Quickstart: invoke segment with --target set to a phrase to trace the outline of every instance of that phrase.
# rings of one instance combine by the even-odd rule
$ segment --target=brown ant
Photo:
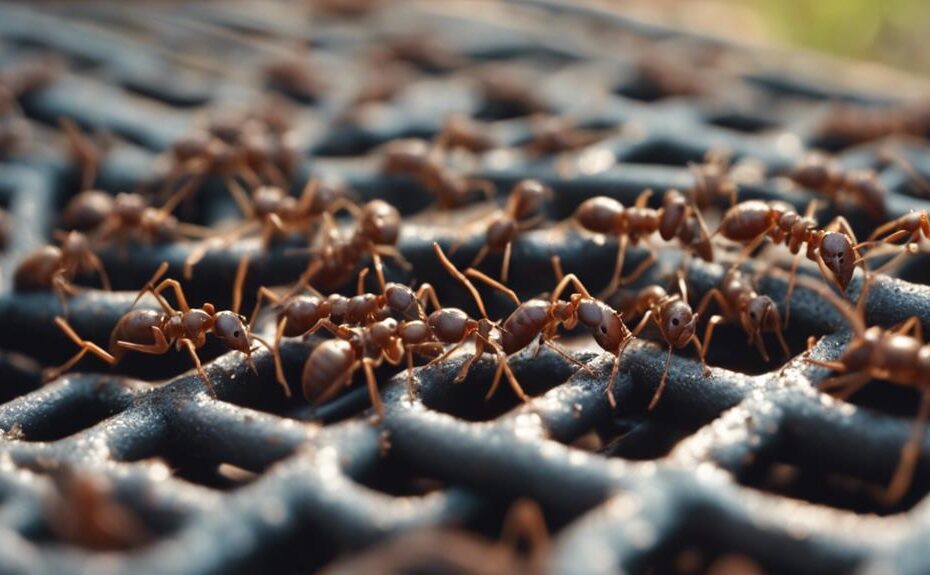
[[[647,189],[639,195],[633,207],[627,209],[618,201],[610,197],[600,196],[586,200],[576,209],[573,220],[588,231],[618,237],[618,249],[616,263],[608,286],[603,290],[602,295],[610,295],[621,285],[635,281],[656,261],[657,255],[654,247],[648,245],[649,254],[629,276],[621,278],[622,269],[628,244],[636,244],[658,231],[665,242],[676,238],[689,253],[695,253],[707,261],[713,261],[713,251],[710,237],[700,212],[681,192],[670,188],[663,196],[662,206],[658,209],[650,208],[646,204],[653,191]]]
[[[283,297],[265,287],[259,287],[257,300],[249,324],[254,326],[263,300],[268,300],[278,309],[276,330],[273,348],[276,376],[289,398],[290,390],[283,373],[283,367],[280,356],[280,344],[283,337],[300,337],[311,334],[326,326],[327,321],[333,324],[350,324],[366,326],[385,318],[379,316],[386,310],[399,317],[403,323],[398,326],[401,339],[405,346],[408,369],[408,385],[412,387],[412,353],[416,346],[426,341],[416,331],[426,329],[426,303],[431,303],[437,309],[441,309],[434,289],[429,283],[422,284],[415,292],[409,287],[402,284],[390,283],[383,285],[381,294],[363,293],[363,284],[369,268],[363,268],[359,275],[358,294],[351,297],[335,294],[324,296],[315,290],[310,294],[294,294]]]
[[[704,361],[704,348],[694,333],[701,313],[694,313],[688,303],[687,290],[683,275],[679,274],[678,279],[679,294],[671,295],[663,288],[657,285],[645,287],[638,292],[633,303],[631,317],[641,317],[640,321],[632,331],[634,337],[638,336],[651,321],[659,331],[661,338],[669,346],[664,368],[659,385],[648,407],[649,411],[654,409],[666,385],[673,349],[681,349],[690,344],[694,346],[700,356],[705,375],[710,373]]]
[[[725,275],[719,287],[714,287],[705,294],[698,307],[696,315],[702,317],[711,301],[716,301],[720,307],[722,315],[714,315],[709,319],[704,336],[702,360],[707,356],[713,332],[717,325],[728,322],[738,323],[749,337],[749,343],[754,344],[764,360],[769,363],[770,359],[761,334],[768,332],[775,333],[785,356],[790,357],[790,351],[783,335],[783,327],[777,307],[769,296],[757,294],[751,282],[737,269],[731,269]]]
[[[329,212],[323,212],[322,246],[310,248],[310,252],[317,255],[309,264],[307,269],[301,276],[291,293],[296,293],[311,282],[328,290],[343,284],[352,276],[356,267],[365,255],[369,256],[373,263],[379,285],[384,285],[382,256],[389,257],[408,270],[411,266],[396,247],[399,238],[402,218],[396,208],[385,201],[376,199],[368,202],[361,207],[356,225],[352,233],[347,236],[341,232]]]
[[[531,153],[541,155],[556,154],[573,150],[587,146],[599,140],[602,135],[593,130],[586,130],[578,128],[573,120],[567,117],[551,116],[537,116],[532,119],[531,126],[531,136],[528,146]]]
[[[76,293],[79,289],[71,283],[80,273],[96,272],[100,279],[103,289],[109,291],[111,287],[108,275],[99,257],[94,253],[86,236],[79,232],[73,231],[68,233],[58,232],[54,235],[60,240],[60,247],[48,245],[37,249],[24,257],[16,269],[14,276],[14,288],[18,291],[34,291],[53,290],[60,300],[63,310],[67,315],[67,297]]]
[[[164,355],[173,347],[178,350],[183,348],[188,351],[199,375],[213,396],[216,392],[197,354],[197,349],[205,345],[207,334],[212,333],[226,348],[244,353],[253,370],[251,340],[256,340],[270,350],[271,346],[260,337],[250,332],[244,318],[238,314],[241,292],[247,269],[248,260],[243,260],[237,271],[233,295],[233,309],[229,311],[216,311],[212,303],[206,303],[199,309],[193,309],[189,306],[180,283],[174,279],[166,279],[154,285],[168,270],[167,261],[162,264],[137,296],[136,302],[147,292],[154,296],[162,309],[162,313],[149,309],[132,309],[122,316],[113,329],[110,336],[109,351],[88,340],[82,339],[61,316],[56,317],[55,322],[64,334],[81,348],[73,357],[59,367],[47,372],[47,379],[54,379],[72,367],[89,352],[111,365],[116,365],[121,359],[126,350],[155,355]],[[160,294],[167,289],[173,290],[180,310],[175,310]]]
[[[930,354],[930,346],[923,340],[921,323],[918,317],[912,316],[891,330],[877,326],[867,327],[863,318],[870,284],[875,275],[871,274],[865,280],[856,308],[813,280],[803,276],[798,279],[803,285],[827,299],[846,319],[853,331],[853,337],[838,360],[828,361],[810,358],[814,338],[809,339],[806,362],[841,374],[823,381],[820,390],[832,390],[841,400],[851,396],[874,378],[886,380],[897,385],[916,388],[921,394],[921,402],[909,440],[903,447],[898,466],[885,493],[887,500],[891,503],[898,501],[909,488],[917,461],[925,424],[930,414],[930,375],[925,358]]]
[[[546,216],[541,212],[545,201],[552,197],[552,189],[536,180],[526,179],[518,182],[511,191],[504,208],[482,218],[477,224],[487,222],[485,232],[485,241],[469,267],[477,267],[490,252],[503,252],[500,278],[502,282],[507,283],[513,243],[519,233],[537,226]],[[455,252],[455,246],[451,251]]]
[[[723,197],[728,199],[731,205],[737,203],[738,187],[731,174],[730,160],[727,153],[717,150],[711,150],[706,153],[704,162],[700,164],[688,164],[694,178],[694,183],[691,188],[686,191],[686,196],[700,210],[706,209],[714,204],[718,198]]]
[[[364,215],[363,210],[350,200],[344,188],[332,182],[323,182],[313,178],[308,181],[299,197],[292,196],[278,186],[261,186],[248,193],[234,180],[229,181],[229,191],[246,218],[243,223],[228,231],[220,232],[219,236],[210,238],[191,251],[184,263],[184,277],[190,279],[196,266],[217,241],[225,247],[242,237],[260,231],[262,247],[269,247],[275,237],[294,231],[303,231],[310,235],[311,224],[322,219],[324,213],[333,214],[344,208],[357,217]]]
[[[730,268],[734,269],[768,237],[776,244],[784,243],[795,256],[791,268],[791,278],[797,277],[797,268],[803,256],[817,264],[824,278],[845,292],[856,266],[861,260],[854,231],[844,217],[838,216],[822,229],[818,228],[817,222],[813,217],[817,205],[816,201],[811,201],[802,217],[790,205],[775,201],[748,200],[734,205],[725,214],[716,233],[746,246]],[[793,280],[789,282],[785,298],[785,325],[789,324],[790,300],[795,284]]]
[[[787,176],[794,182],[803,187],[814,190],[830,198],[836,202],[851,196],[875,221],[883,221],[887,219],[887,212],[885,204],[886,191],[873,170],[845,170],[838,160],[820,152],[811,152],[803,157]]]
[[[475,190],[482,192],[488,199],[492,199],[495,192],[494,184],[485,180],[469,178],[444,163],[440,148],[433,148],[424,140],[410,138],[393,140],[383,147],[382,170],[389,174],[401,174],[413,177],[430,193],[435,197],[437,207],[442,210],[450,209],[464,204]]]
[[[479,294],[466,276],[475,278],[507,294],[518,306],[498,329],[501,349],[507,356],[523,349],[538,337],[541,344],[545,344],[575,364],[579,363],[553,343],[559,325],[571,330],[580,324],[590,329],[597,344],[604,350],[615,355],[616,359],[609,379],[606,392],[612,406],[617,407],[611,387],[618,370],[623,350],[632,340],[634,336],[623,321],[622,315],[600,300],[592,297],[585,286],[575,274],[563,274],[559,257],[555,254],[551,260],[558,282],[548,300],[536,299],[520,302],[515,293],[486,275],[471,268],[462,275],[446,257],[434,242],[434,249],[446,269],[469,289],[486,321],[487,317]],[[570,284],[576,291],[567,302],[559,298]],[[491,396],[496,389],[497,377],[487,397]],[[518,394],[525,400],[527,396]],[[588,366],[581,365],[586,371]]]
[[[435,139],[436,147],[443,150],[462,149],[472,153],[482,153],[501,146],[496,138],[491,135],[491,124],[476,120],[461,114],[453,114],[445,119],[440,130]]]

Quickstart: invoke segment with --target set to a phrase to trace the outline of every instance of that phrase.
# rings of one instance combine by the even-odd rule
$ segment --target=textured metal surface
[[[512,4],[404,4],[355,20],[340,20],[277,3],[65,7],[41,12],[13,4],[0,7],[0,64],[51,52],[65,60],[64,75],[21,101],[34,135],[28,146],[6,155],[0,169],[0,202],[14,215],[14,236],[3,258],[0,303],[0,430],[0,573],[231,573],[259,569],[302,573],[370,552],[389,537],[423,528],[455,527],[482,536],[495,533],[508,503],[523,496],[539,503],[554,534],[546,568],[557,573],[684,572],[679,556],[698,553],[701,565],[727,553],[749,556],[769,573],[928,572],[926,491],[930,488],[930,442],[924,441],[914,487],[901,504],[887,509],[873,494],[892,474],[917,406],[915,396],[875,383],[852,405],[816,391],[826,372],[794,358],[764,365],[737,330],[721,331],[708,378],[693,357],[673,357],[669,385],[656,411],[645,410],[663,367],[665,349],[645,342],[631,345],[614,388],[619,408],[611,410],[604,394],[612,359],[583,338],[571,348],[594,372],[587,374],[551,351],[518,353],[510,364],[534,400],[522,405],[508,390],[484,402],[494,365],[482,360],[463,384],[450,383],[463,357],[416,370],[417,397],[406,398],[404,375],[380,376],[387,416],[376,426],[367,418],[368,398],[361,386],[318,408],[282,397],[267,352],[256,352],[257,374],[236,354],[205,350],[218,398],[210,398],[182,354],[128,361],[103,376],[100,363],[84,362],[79,370],[42,387],[38,365],[59,363],[74,351],[51,320],[62,311],[54,294],[11,292],[12,271],[25,253],[49,240],[58,209],[78,185],[55,128],[58,117],[73,117],[83,128],[112,133],[116,142],[101,169],[97,187],[117,192],[160,180],[159,155],[216,105],[256,105],[264,96],[260,67],[306,43],[325,86],[319,99],[297,106],[302,163],[295,189],[315,173],[340,176],[363,198],[385,197],[408,215],[399,247],[415,268],[416,278],[390,267],[391,278],[433,282],[446,306],[469,303],[436,263],[430,244],[455,242],[462,217],[425,211],[430,196],[412,181],[379,172],[376,145],[397,137],[434,135],[449,111],[496,118],[471,79],[482,67],[505,64],[553,113],[571,116],[582,126],[611,130],[592,152],[545,157],[518,151],[487,155],[469,174],[492,181],[501,193],[524,176],[542,179],[557,191],[548,216],[562,220],[585,198],[607,194],[629,205],[643,189],[689,188],[694,178],[686,166],[716,147],[762,163],[770,176],[740,189],[740,198],[783,199],[802,210],[812,196],[778,179],[809,147],[827,146],[849,167],[875,167],[888,190],[891,217],[929,206],[901,168],[882,159],[878,142],[849,142],[821,133],[822,119],[838,105],[900,107],[904,89],[877,94],[833,85],[832,68],[790,72],[757,53],[601,14],[558,9],[559,3]],[[132,552],[95,553],[58,541],[49,525],[50,472],[64,466],[104,475],[113,483],[116,498],[143,518],[155,538]],[[353,125],[342,121],[362,73],[359,55],[385,38],[424,33],[458,59],[451,71],[416,70],[398,95]],[[191,243],[103,253],[117,292],[87,291],[71,299],[69,320],[80,334],[101,343],[151,272],[166,259],[177,277]],[[593,287],[605,283],[616,245],[574,232],[553,235],[545,229],[523,235],[514,246],[513,287],[526,298],[552,285],[551,252]],[[209,253],[186,286],[189,299],[226,305],[239,256],[253,253],[246,291],[296,280],[307,260],[280,247],[264,251],[252,240]],[[930,295],[923,256],[916,256],[899,272],[903,279],[883,278],[873,286],[867,308],[869,322],[889,326],[915,314],[930,328]],[[848,336],[832,307],[801,287],[794,296],[789,341],[798,354],[808,335],[822,335],[814,355],[836,358]],[[695,93],[667,97],[637,71],[647,55],[661,54]],[[213,224],[236,213],[231,201],[216,181],[199,199],[190,219]],[[505,144],[527,141],[533,119],[519,112],[494,124]],[[693,262],[687,279],[697,298],[721,280],[722,266]],[[292,384],[316,339],[286,344],[283,360]],[[221,462],[254,472],[253,480],[241,485],[216,471]],[[930,171],[930,155],[914,143],[902,150],[917,169]],[[761,290],[781,302],[784,281],[760,278]],[[507,301],[487,292],[493,316],[508,313]],[[861,237],[871,230],[866,215],[848,213]],[[459,251],[463,263],[479,248],[477,235]],[[593,432],[599,440],[595,451],[580,446]],[[863,278],[858,272],[849,293],[856,296]]]

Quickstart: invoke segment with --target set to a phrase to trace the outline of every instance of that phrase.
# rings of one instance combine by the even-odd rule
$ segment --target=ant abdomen
[[[159,328],[162,323],[162,314],[157,311],[149,309],[134,309],[122,316],[111,332],[109,343],[109,350],[112,355],[119,357],[125,353],[126,349],[118,345],[117,341],[124,341],[146,345],[155,344],[155,339],[153,328]]]
[[[60,271],[61,265],[62,253],[60,249],[54,246],[43,246],[29,254],[19,263],[14,275],[14,286],[17,291],[38,291],[45,290],[50,288],[55,274]]]
[[[544,300],[538,299],[532,299],[523,303],[505,320],[500,334],[502,347],[505,353],[510,354],[526,347],[551,321],[550,313],[551,303]]]
[[[728,239],[739,242],[744,242],[754,239],[771,228],[775,216],[769,204],[760,200],[749,200],[736,205],[727,210],[720,225],[719,230],[722,235]]]
[[[616,234],[622,224],[625,210],[624,206],[618,201],[605,196],[598,196],[584,201],[576,210],[574,217],[583,228],[594,233],[609,234]]]
[[[375,244],[382,245],[395,245],[400,235],[401,217],[399,211],[392,205],[382,200],[373,200],[363,205],[361,218],[359,225],[365,237]]]
[[[85,232],[98,228],[106,219],[113,210],[114,204],[114,198],[110,194],[97,190],[85,190],[74,196],[67,204],[62,214],[61,225],[64,229]]]
[[[302,374],[302,389],[304,397],[311,403],[315,403],[330,386],[341,386],[350,373],[356,359],[355,349],[350,342],[342,339],[330,339],[319,344],[310,355],[304,366]]]

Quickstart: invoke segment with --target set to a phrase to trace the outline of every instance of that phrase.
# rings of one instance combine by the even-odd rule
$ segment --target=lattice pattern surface
[[[468,353],[415,369],[412,398],[403,369],[376,370],[386,413],[374,419],[362,376],[333,400],[312,406],[298,393],[302,366],[322,337],[289,338],[281,349],[285,373],[296,393],[285,399],[267,349],[254,351],[254,371],[240,354],[210,343],[200,351],[216,394],[211,395],[183,352],[128,358],[113,369],[89,357],[63,376],[44,384],[41,369],[64,362],[76,351],[53,320],[66,312],[52,290],[14,290],[17,267],[27,253],[54,240],[62,208],[82,185],[59,120],[70,117],[84,133],[108,141],[93,187],[109,192],[161,190],[165,184],[171,146],[218,110],[286,110],[297,162],[292,171],[294,194],[312,177],[339,179],[361,200],[384,198],[405,214],[398,245],[412,272],[385,258],[388,280],[434,284],[442,304],[476,312],[467,294],[438,263],[431,244],[460,245],[453,258],[464,269],[484,240],[469,224],[488,207],[477,191],[474,205],[439,211],[421,181],[381,170],[385,143],[400,138],[434,138],[452,112],[485,120],[498,144],[489,152],[448,157],[465,177],[492,183],[500,201],[521,178],[537,178],[555,190],[540,228],[520,234],[513,246],[509,285],[524,299],[554,287],[553,253],[594,291],[608,282],[618,242],[560,224],[587,198],[606,194],[630,207],[643,190],[690,189],[707,152],[723,149],[740,170],[739,199],[783,200],[802,213],[812,198],[820,198],[819,222],[843,213],[862,240],[880,223],[854,202],[842,204],[793,184],[784,177],[809,149],[833,152],[845,169],[874,169],[885,189],[888,219],[930,206],[919,175],[930,170],[924,138],[930,123],[910,96],[920,95],[920,83],[888,75],[865,84],[847,64],[774,55],[556,3],[385,3],[355,14],[351,8],[366,2],[245,2],[0,8],[0,73],[54,61],[49,78],[17,93],[3,120],[0,203],[9,214],[0,299],[0,573],[63,573],[373,572],[395,572],[712,573],[923,573],[930,570],[927,554],[930,441],[923,440],[912,487],[892,505],[879,496],[894,472],[920,402],[918,392],[877,380],[845,401],[817,390],[830,371],[803,361],[808,336],[818,337],[812,357],[836,359],[852,336],[833,306],[802,284],[792,295],[787,358],[766,335],[772,361],[765,363],[737,325],[718,329],[706,376],[694,352],[675,352],[661,402],[647,409],[665,365],[666,347],[648,337],[630,343],[613,386],[615,409],[605,395],[614,359],[580,329],[559,339],[571,357],[531,345],[508,360],[530,399],[522,403],[506,385],[485,401],[496,364],[490,355],[476,362],[463,383],[452,382]],[[114,290],[97,289],[94,274],[81,275],[67,305],[68,321],[81,336],[106,345],[111,329],[162,261],[178,279],[197,241],[116,243],[99,252]],[[257,235],[213,244],[183,285],[189,301],[229,308],[239,260],[249,254],[243,309],[251,309],[258,287],[290,284],[305,270],[309,256],[291,244],[264,246]],[[926,257],[918,253],[872,283],[865,314],[870,325],[892,326],[914,315],[930,328]],[[685,257],[670,243],[633,287],[669,283],[681,262],[693,305],[720,281],[738,249],[719,249],[713,264]],[[498,544],[507,509],[522,498],[534,501],[546,519],[549,544],[515,557]],[[219,228],[241,217],[222,178],[211,178],[175,211],[182,222]],[[72,515],[111,505],[103,520],[142,534],[120,550],[94,551],[67,527]],[[787,281],[769,269],[791,263],[787,251],[771,245],[745,263],[744,270],[782,309]],[[553,153],[542,135],[543,115],[572,118],[582,145]],[[503,318],[514,308],[506,296],[482,288],[491,318]],[[730,202],[720,196],[703,213],[712,231]],[[275,317],[265,314],[251,329],[272,338]],[[110,486],[103,502],[73,477]],[[642,245],[630,247],[625,269],[633,269],[647,254]],[[854,302],[864,282],[858,270],[846,292]],[[502,259],[493,253],[480,268],[496,274]],[[819,279],[818,268],[804,263],[799,273]],[[354,293],[355,271],[337,288]]]

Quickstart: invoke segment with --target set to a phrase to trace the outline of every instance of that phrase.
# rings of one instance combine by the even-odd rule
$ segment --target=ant
[[[499,142],[491,133],[491,127],[489,123],[476,120],[462,114],[453,114],[445,119],[440,130],[435,139],[436,147],[443,150],[462,149],[472,153],[483,153],[500,146]]]
[[[408,393],[412,393],[409,385],[412,380],[412,354],[416,352],[434,356],[442,352],[442,344],[432,338],[431,330],[420,320],[398,322],[395,318],[390,317],[359,327],[337,325],[324,317],[318,324],[337,338],[324,341],[313,350],[304,365],[301,378],[304,397],[315,404],[327,401],[342,387],[349,384],[355,371],[361,367],[364,371],[369,393],[378,420],[382,419],[384,411],[373,370],[384,362],[397,366],[406,358],[408,369]]]
[[[104,290],[110,291],[111,285],[106,271],[99,257],[94,252],[86,235],[76,231],[66,233],[60,232],[54,233],[60,242],[60,247],[48,245],[37,249],[24,257],[16,269],[14,276],[14,287],[16,291],[42,291],[52,289],[58,298],[66,315],[67,313],[67,297],[76,293],[79,289],[71,283],[79,274],[96,271]]]
[[[713,261],[713,249],[707,229],[700,211],[678,190],[670,189],[663,196],[662,206],[657,209],[648,207],[647,202],[653,191],[647,189],[638,196],[633,207],[625,208],[618,200],[605,196],[598,196],[584,201],[575,211],[573,220],[590,232],[618,237],[618,249],[616,262],[609,284],[601,294],[605,296],[611,294],[620,286],[635,281],[656,261],[657,255],[654,247],[647,246],[649,253],[633,272],[625,278],[620,278],[628,244],[636,245],[643,239],[658,231],[663,240],[668,241],[676,237],[688,253],[695,253],[707,261]]]
[[[633,303],[631,317],[641,316],[640,321],[632,331],[634,337],[638,336],[651,321],[659,331],[661,338],[669,346],[664,368],[659,385],[648,407],[650,411],[655,407],[666,385],[673,349],[682,349],[691,343],[698,352],[705,375],[711,374],[704,361],[705,349],[694,333],[701,313],[694,313],[688,303],[687,290],[683,275],[679,272],[678,279],[679,294],[672,295],[659,285],[648,286],[638,292]]]
[[[485,242],[469,266],[477,267],[490,252],[503,252],[503,256],[500,276],[503,283],[507,283],[513,243],[519,233],[537,226],[545,217],[542,211],[544,201],[552,198],[552,189],[536,180],[527,179],[519,181],[512,189],[503,210],[498,210],[481,219],[487,222],[485,233]]]
[[[847,399],[876,377],[898,385],[915,388],[921,392],[921,402],[909,440],[903,447],[898,465],[885,493],[888,502],[895,503],[907,492],[913,477],[925,424],[930,414],[930,372],[924,359],[930,351],[930,346],[923,340],[920,319],[914,315],[890,330],[875,326],[867,327],[864,320],[864,311],[870,284],[876,275],[870,273],[865,281],[857,304],[855,308],[812,279],[802,276],[798,281],[828,300],[848,322],[853,331],[853,338],[842,355],[837,360],[827,361],[809,357],[813,347],[813,337],[809,340],[806,362],[840,374],[823,381],[820,390],[832,390],[840,399]]]
[[[818,228],[817,221],[813,218],[817,205],[816,201],[810,202],[803,216],[799,215],[791,205],[776,201],[748,200],[732,206],[725,214],[716,233],[745,246],[730,269],[734,269],[768,237],[776,244],[784,243],[794,256],[790,276],[795,279],[802,255],[817,264],[824,278],[845,292],[857,264],[863,262],[858,250],[860,246],[850,225],[844,217],[838,216],[822,229]],[[790,314],[790,300],[795,284],[793,279],[789,283],[785,298],[785,327],[788,323]]]
[[[59,118],[59,126],[64,131],[72,158],[80,166],[81,182],[81,190],[86,190],[91,188],[96,180],[98,169],[108,151],[110,144],[108,138],[98,138],[96,142],[83,133],[75,121],[69,118]]]
[[[229,181],[229,191],[246,218],[245,222],[231,230],[222,233],[222,239],[215,237],[210,240],[220,240],[223,245],[228,245],[242,237],[259,231],[263,248],[269,247],[275,237],[303,227],[322,218],[324,212],[333,214],[345,208],[358,218],[364,211],[347,198],[347,193],[342,187],[330,182],[323,182],[313,178],[308,181],[299,197],[292,196],[278,186],[261,186],[248,193],[234,180]],[[194,268],[214,245],[212,241],[202,243],[189,254],[184,263],[184,277],[190,280]]]
[[[382,256],[389,257],[406,269],[410,270],[411,266],[396,247],[399,237],[402,218],[396,208],[383,200],[376,199],[368,202],[361,207],[354,231],[348,236],[341,234],[330,213],[323,211],[323,225],[324,237],[320,248],[311,248],[310,252],[318,255],[308,266],[307,270],[302,274],[291,293],[296,293],[312,281],[325,289],[334,288],[346,282],[351,276],[364,255],[370,256],[380,285],[384,285]]]
[[[885,204],[886,191],[873,170],[845,170],[838,160],[820,152],[811,152],[803,157],[788,175],[793,182],[803,187],[815,190],[837,202],[849,197],[853,198],[869,215],[873,220],[882,221],[887,220],[887,212]]]
[[[150,309],[132,309],[122,316],[111,332],[109,351],[88,340],[82,339],[62,316],[55,317],[55,322],[64,334],[81,348],[70,360],[47,373],[46,380],[54,379],[72,367],[89,352],[111,365],[117,365],[126,350],[155,355],[163,355],[174,346],[176,350],[187,349],[199,375],[206,385],[211,395],[216,396],[214,388],[198,356],[197,349],[205,345],[207,334],[211,333],[228,349],[242,352],[253,369],[251,340],[256,340],[270,350],[271,346],[263,339],[250,332],[244,318],[238,314],[242,288],[247,270],[247,259],[240,263],[235,279],[232,311],[216,311],[213,304],[207,303],[198,309],[190,307],[180,284],[177,280],[169,278],[155,284],[168,270],[168,262],[163,262],[138,295],[134,304],[146,293],[152,293],[162,309],[161,313]],[[167,289],[173,290],[180,310],[174,309],[160,293]]]
[[[761,334],[767,332],[775,333],[785,356],[790,358],[790,351],[783,335],[783,327],[777,307],[769,296],[757,294],[752,283],[737,269],[730,269],[724,276],[719,287],[714,287],[705,294],[698,307],[696,315],[702,316],[711,301],[716,301],[721,309],[722,315],[712,315],[705,329],[702,358],[703,362],[709,349],[713,332],[717,325],[728,322],[739,323],[749,337],[749,343],[754,344],[762,357],[767,362],[771,361]]]
[[[738,187],[731,174],[731,165],[729,155],[725,152],[718,150],[709,150],[705,155],[704,163],[699,164],[689,163],[689,168],[694,178],[694,184],[686,192],[687,197],[698,209],[703,210],[714,204],[719,197],[728,198],[731,206],[737,203]]]
[[[445,257],[438,245],[434,243],[434,250],[445,268],[469,289],[483,316],[487,318],[480,296],[467,277],[473,277],[507,294],[517,303],[517,307],[498,329],[501,349],[507,355],[515,353],[526,347],[536,338],[574,363],[579,363],[553,343],[557,330],[560,325],[570,330],[575,328],[579,323],[590,329],[597,344],[604,350],[615,355],[616,359],[609,379],[606,393],[612,406],[616,407],[611,385],[618,371],[623,351],[634,337],[624,322],[621,314],[602,301],[591,296],[586,287],[575,274],[563,275],[560,258],[556,255],[552,255],[552,263],[558,283],[549,300],[533,299],[521,303],[513,291],[474,269],[469,269],[463,275]],[[567,302],[559,298],[570,284],[576,291]],[[491,396],[496,388],[497,377],[487,397]],[[581,365],[586,371],[588,366]]]
[[[593,130],[585,130],[577,127],[574,121],[568,117],[550,116],[537,116],[532,119],[531,126],[531,136],[528,147],[532,154],[541,155],[557,154],[585,147],[601,139],[602,135]]]
[[[294,294],[282,297],[264,286],[259,288],[257,299],[249,324],[254,326],[263,300],[269,300],[278,310],[273,350],[277,380],[284,389],[287,398],[292,394],[284,376],[280,353],[280,344],[283,337],[300,337],[314,333],[326,325],[326,320],[335,324],[354,324],[369,325],[383,318],[378,317],[384,309],[392,312],[404,322],[398,329],[407,351],[408,377],[408,388],[412,386],[412,347],[425,342],[416,332],[425,330],[425,312],[427,301],[437,309],[441,309],[434,288],[426,282],[415,291],[403,284],[389,283],[383,285],[381,294],[363,293],[364,280],[369,268],[363,268],[359,275],[357,296],[349,297],[339,294],[332,294],[327,297],[314,290],[312,294]]]
[[[430,193],[436,198],[437,207],[442,210],[450,209],[464,204],[474,191],[480,191],[489,199],[494,198],[495,186],[487,180],[468,178],[445,164],[439,148],[431,148],[426,141],[414,138],[395,139],[383,146],[382,171],[389,174],[403,174],[413,177]]]

